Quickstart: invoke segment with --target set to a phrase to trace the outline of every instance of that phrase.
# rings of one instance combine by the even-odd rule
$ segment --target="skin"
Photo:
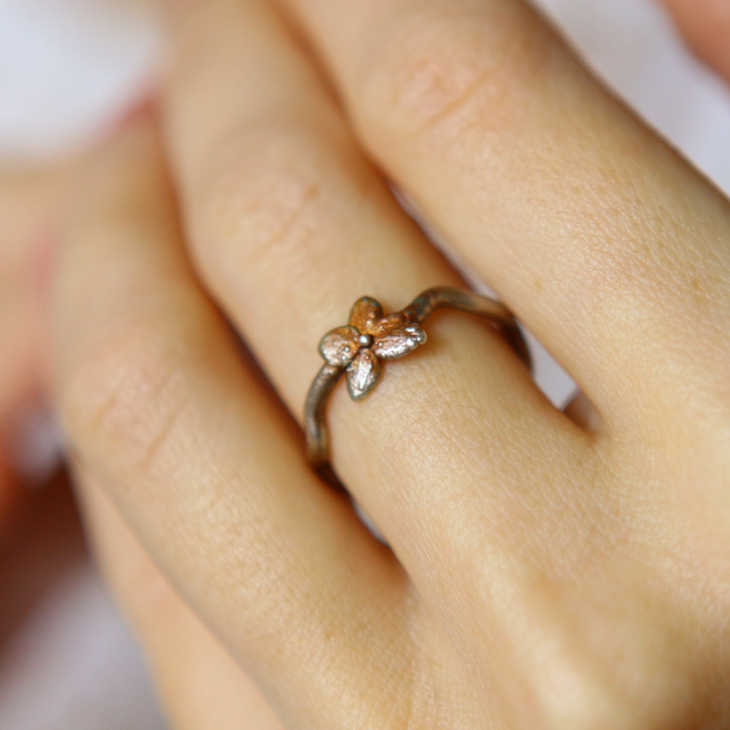
[[[725,77],[730,77],[730,45],[727,40],[730,35],[730,8],[725,0],[665,0],[664,4],[673,16],[692,49],[703,59]]]
[[[173,10],[180,56],[163,94],[158,119],[141,114],[88,165],[64,229],[52,283],[54,388],[100,562],[139,631],[175,728],[439,728],[682,729],[726,727],[730,719],[728,520],[730,209],[728,202],[593,81],[534,13],[515,1],[291,0],[283,11],[262,0],[213,0]],[[467,316],[449,315],[429,320],[429,345],[387,369],[374,395],[355,406],[339,388],[330,407],[335,469],[390,544],[389,550],[363,529],[348,500],[317,480],[302,460],[301,403],[319,362],[314,345],[325,331],[344,322],[353,299],[368,292],[395,310],[427,285],[461,283],[458,275],[396,203],[381,174],[393,180],[571,372],[596,410],[572,419],[546,402],[503,341]],[[256,358],[241,351],[234,329]]]

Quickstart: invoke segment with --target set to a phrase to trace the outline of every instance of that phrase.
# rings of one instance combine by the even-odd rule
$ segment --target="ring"
[[[336,485],[340,484],[330,465],[330,447],[329,432],[326,421],[326,408],[329,397],[341,376],[345,373],[349,395],[357,402],[370,394],[379,381],[382,371],[382,361],[401,358],[426,342],[427,336],[421,326],[435,309],[448,308],[480,315],[488,319],[494,328],[498,330],[529,370],[532,364],[528,347],[512,313],[499,302],[471,291],[453,287],[439,286],[425,290],[401,311],[384,315],[382,307],[376,299],[366,296],[357,300],[351,309],[348,324],[331,330],[321,338],[318,349],[325,362],[310,386],[305,403],[304,421],[307,461],[327,481]]]

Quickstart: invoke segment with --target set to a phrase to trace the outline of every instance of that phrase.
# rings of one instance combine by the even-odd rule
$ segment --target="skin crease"
[[[181,336],[162,316],[176,301],[217,332],[181,270],[162,255],[136,252],[140,259],[94,287],[105,260],[83,255],[95,231],[112,230],[124,244],[136,235],[174,249],[169,194],[151,163],[159,144],[146,121],[137,119],[96,162],[77,194],[84,198],[66,232],[67,247],[54,284],[56,300],[57,386],[83,475],[80,480],[85,510],[101,565],[140,633],[175,728],[240,727],[243,717],[255,728],[281,726],[228,652],[250,671],[290,728],[397,727],[664,728],[723,727],[729,711],[723,700],[728,681],[726,530],[728,510],[722,487],[727,483],[727,402],[718,397],[711,424],[693,422],[694,397],[715,386],[711,370],[700,388],[678,392],[688,407],[686,424],[674,425],[672,404],[658,402],[655,414],[666,429],[649,430],[639,409],[604,408],[611,418],[587,439],[546,407],[516,375],[524,403],[494,397],[510,371],[508,353],[459,318],[440,319],[428,333],[432,341],[443,343],[434,358],[457,352],[466,374],[486,359],[493,364],[479,382],[500,418],[514,407],[531,420],[503,423],[504,435],[479,436],[482,423],[445,410],[439,397],[416,397],[415,436],[439,423],[439,437],[497,453],[519,432],[534,453],[512,454],[525,462],[527,472],[499,463],[500,473],[483,475],[491,485],[503,481],[510,489],[485,494],[476,516],[490,516],[488,540],[482,537],[485,525],[459,509],[471,503],[468,487],[441,502],[398,491],[369,491],[364,485],[388,481],[377,447],[385,440],[403,440],[396,399],[441,366],[405,361],[387,371],[380,400],[356,414],[340,391],[331,409],[338,462],[417,583],[416,599],[395,564],[357,532],[353,566],[365,561],[375,601],[364,596],[343,607],[343,632],[328,635],[333,654],[307,664],[309,612],[325,610],[316,602],[294,604],[305,612],[267,624],[269,636],[255,635],[245,614],[254,609],[243,594],[230,607],[219,566],[195,555],[206,548],[193,524],[184,528],[185,548],[174,525],[159,534],[162,518],[185,520],[185,510],[172,511],[161,481],[180,454],[188,414],[150,451],[146,423],[130,411],[135,402],[100,404],[91,417],[79,407],[79,384],[95,386],[93,367],[79,376],[80,363],[97,351],[99,329],[135,314],[125,302],[142,270],[170,278],[174,285],[163,289],[152,322],[162,338]],[[166,132],[197,265],[214,295],[246,333],[281,394],[295,413],[315,359],[294,374],[271,365],[287,355],[266,339],[267,323],[258,324],[240,311],[255,304],[234,291],[210,253],[235,234],[221,205],[223,223],[217,233],[195,207],[204,183],[195,184],[211,138],[226,136],[241,109],[219,103],[214,90],[191,131],[175,121],[195,85],[186,78],[192,64],[204,81],[218,73],[222,86],[236,77],[222,65],[205,68],[206,46],[188,29],[184,48],[193,60],[177,74],[165,105]],[[418,252],[420,239],[388,206],[367,172],[351,190],[373,208],[373,218]],[[448,453],[436,451],[427,473],[416,471],[409,453],[387,454],[394,486],[400,469],[415,476],[426,492],[439,494],[440,475],[456,468]],[[320,320],[298,322],[286,331],[287,347],[309,348],[326,317],[342,317],[344,300],[329,305],[330,288],[314,306],[333,308]],[[376,643],[381,632],[380,677],[342,659],[364,652],[352,625]],[[353,174],[361,165],[336,123],[317,120],[312,140],[323,130]],[[198,413],[184,377],[154,382],[160,401],[182,399],[184,414]],[[306,518],[328,510],[352,531],[342,507],[324,494],[307,502]],[[149,560],[147,550],[226,648],[211,636]],[[422,272],[413,274],[414,286],[444,265],[429,252]],[[266,236],[274,215],[250,221],[244,232]],[[267,283],[267,261],[261,253],[244,261]],[[615,431],[598,447],[600,434],[619,424],[637,429],[641,440]],[[393,606],[392,625],[368,616],[377,604]],[[341,169],[326,156],[311,158],[316,167],[333,176]],[[663,297],[661,282],[641,295],[648,308]],[[115,356],[148,345],[133,332]],[[635,380],[621,396],[639,403],[647,397]],[[216,504],[200,494],[196,510],[216,517]],[[345,218],[352,205],[346,174],[340,180]],[[212,380],[233,378],[227,365],[203,373]],[[476,469],[482,456],[465,453],[455,463]],[[562,434],[556,442],[540,434],[542,419]],[[673,363],[695,383],[693,359]],[[425,543],[419,543],[408,515],[416,513]],[[217,334],[204,341],[217,354],[225,341]],[[126,470],[117,462],[132,453],[137,466]],[[463,402],[464,412],[482,410],[479,400]],[[323,94],[318,113],[326,118],[331,109]],[[406,287],[395,274],[391,297]],[[281,206],[296,198],[297,189],[285,191]],[[396,639],[405,628],[412,633],[413,643]],[[216,191],[238,184],[233,174]],[[231,532],[227,549],[240,550]],[[341,226],[335,206],[326,213]],[[133,528],[133,533],[119,520],[118,509]],[[120,256],[110,239],[108,257]],[[472,358],[464,344],[477,341]],[[419,446],[414,436],[402,451]],[[530,470],[529,490],[520,484]],[[206,391],[214,401],[218,385]],[[460,526],[458,539],[447,530]],[[311,83],[306,73],[296,83]]]

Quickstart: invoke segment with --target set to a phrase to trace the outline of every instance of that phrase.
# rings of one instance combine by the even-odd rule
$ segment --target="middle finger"
[[[677,429],[676,413],[683,412],[682,424],[706,423],[710,412],[727,399],[728,317],[730,309],[730,212],[726,199],[596,83],[525,0],[289,0],[329,67],[366,147],[422,209],[425,216],[444,233],[576,378],[614,434],[643,433],[654,439],[657,429]]]

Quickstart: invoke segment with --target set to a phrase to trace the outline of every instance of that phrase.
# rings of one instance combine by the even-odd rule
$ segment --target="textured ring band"
[[[348,390],[353,400],[360,400],[370,393],[379,380],[382,369],[381,361],[403,357],[426,341],[426,334],[420,325],[438,308],[449,308],[484,316],[499,331],[527,367],[531,368],[531,358],[525,341],[512,313],[499,302],[471,291],[453,287],[440,286],[425,290],[401,311],[384,316],[380,303],[371,297],[362,297],[352,307],[348,324],[334,329],[324,335],[319,344],[319,351],[325,361],[310,387],[306,398],[304,420],[307,460],[329,482],[339,484],[330,466],[329,432],[326,422],[326,408],[329,396],[342,375],[346,373]]]

